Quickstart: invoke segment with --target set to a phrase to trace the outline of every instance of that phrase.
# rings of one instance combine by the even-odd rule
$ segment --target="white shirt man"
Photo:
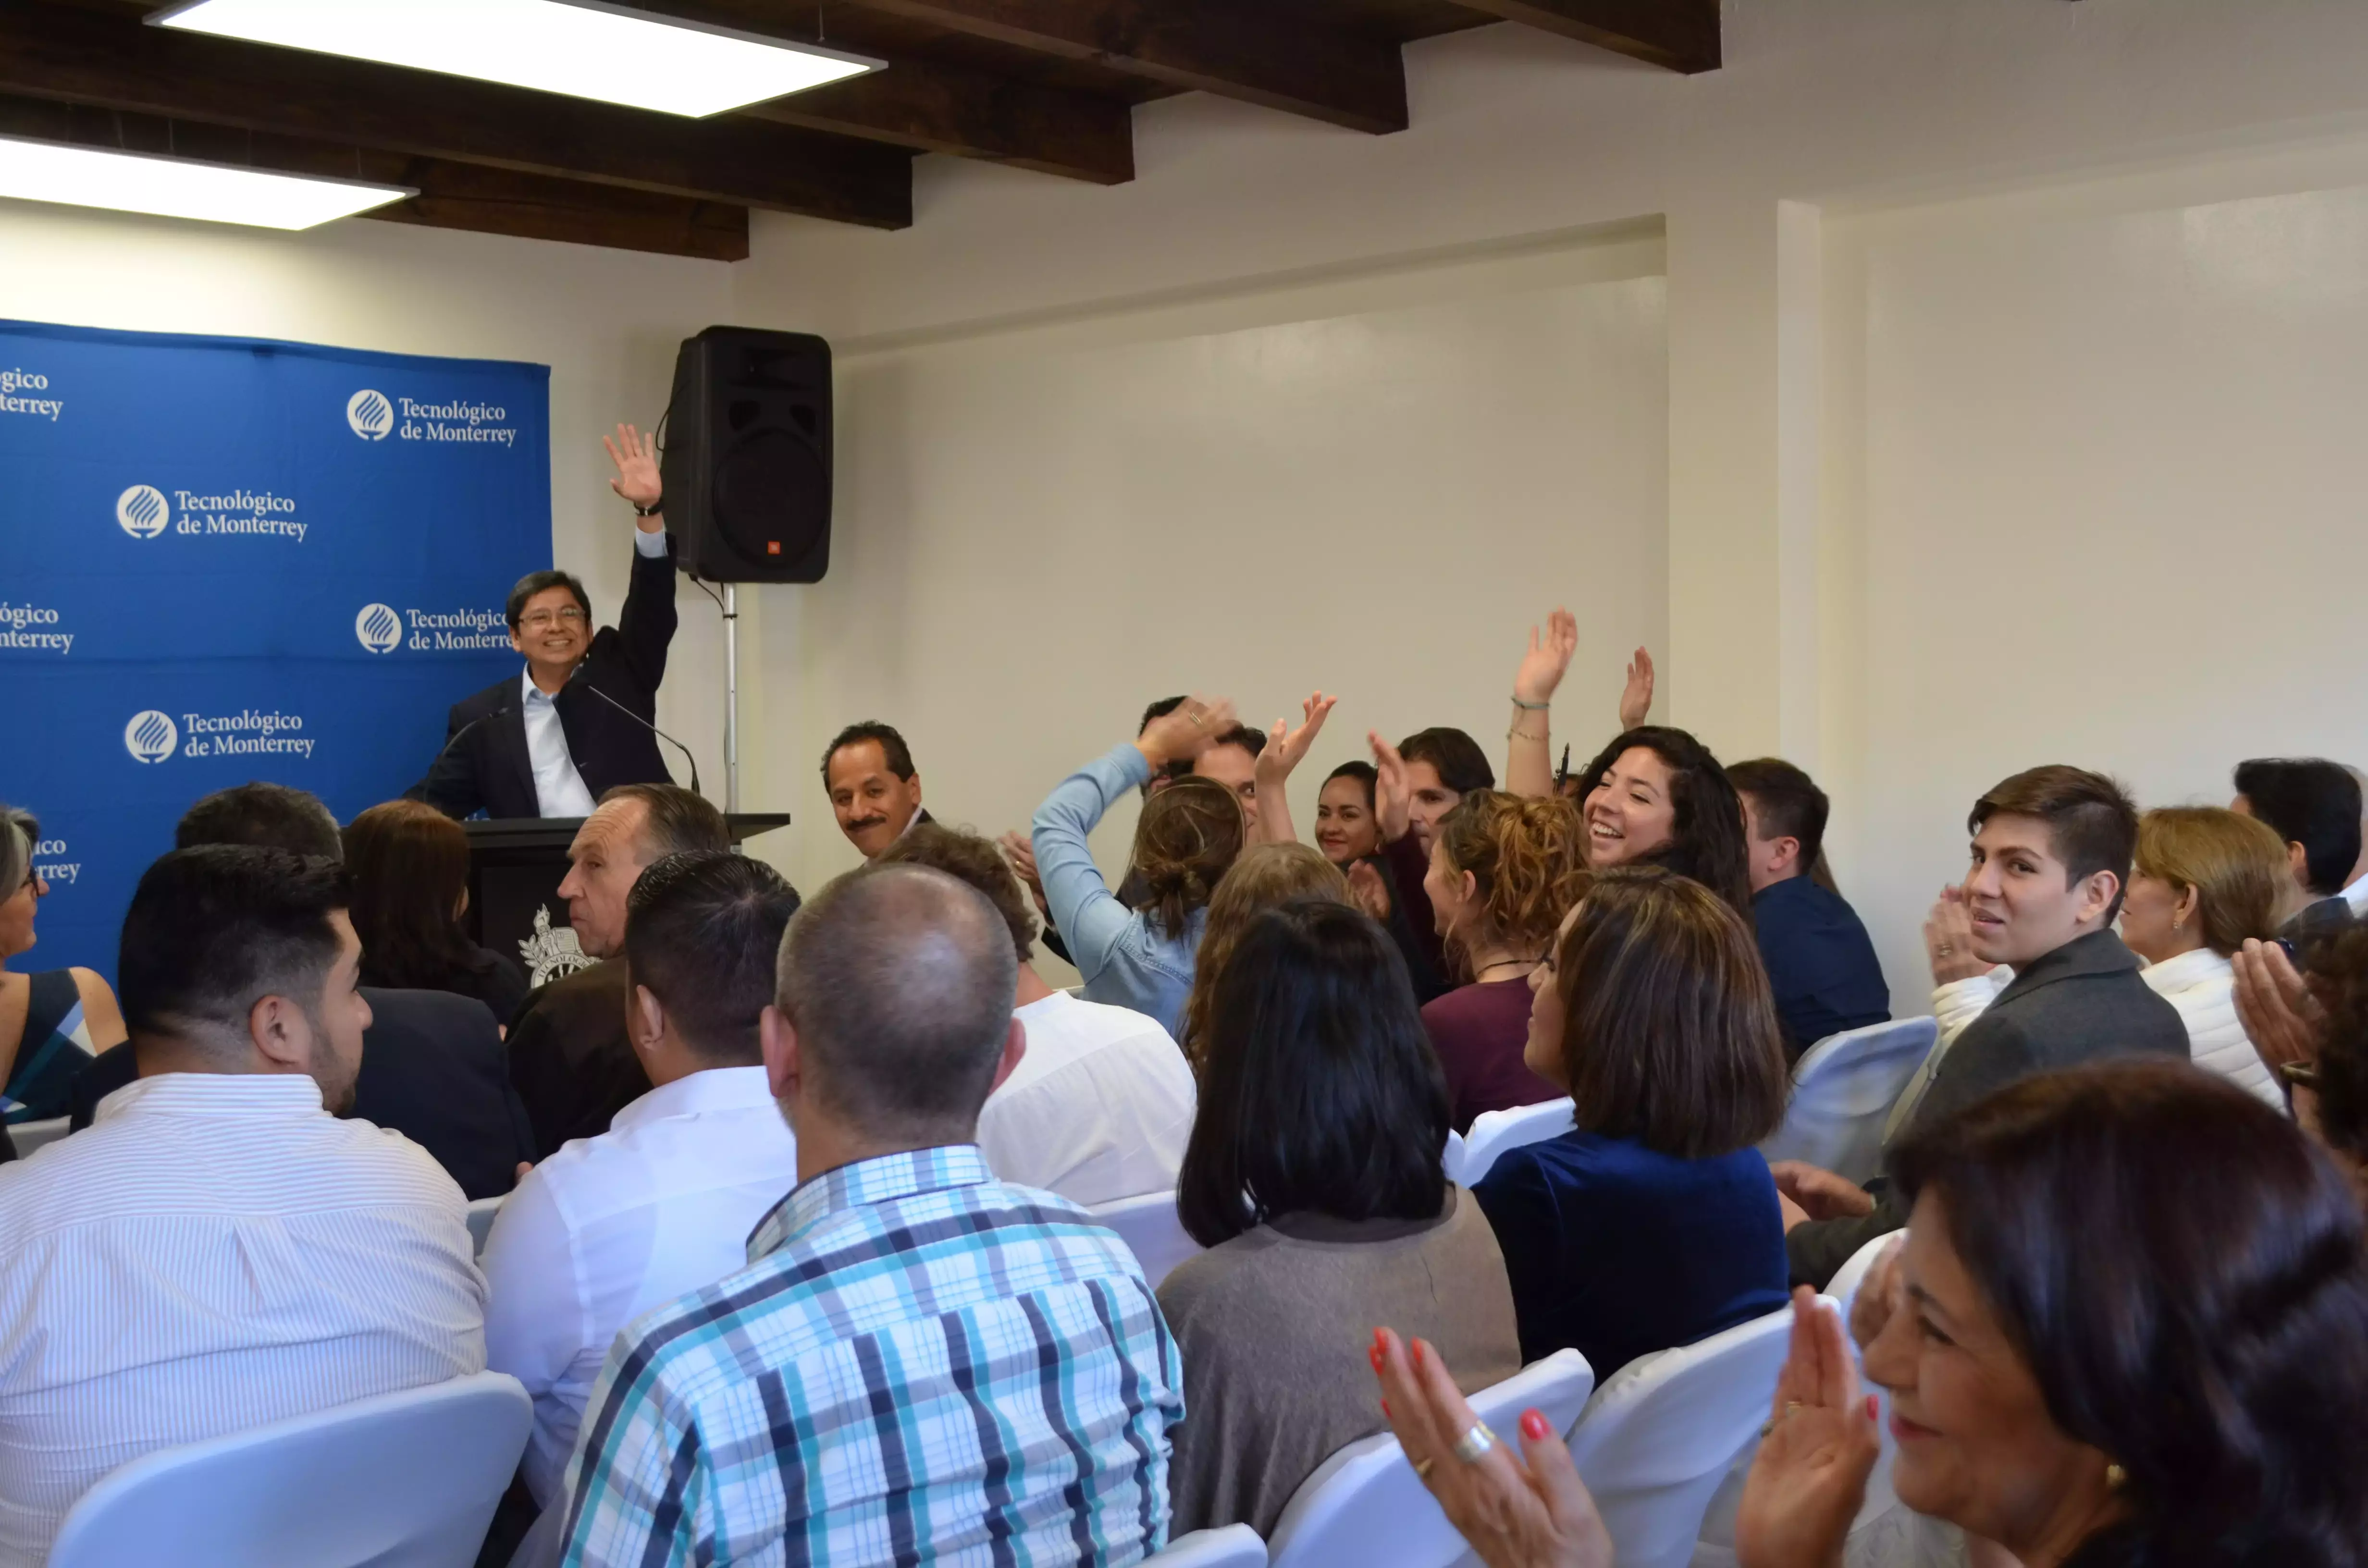
[[[635,883],[624,921],[628,1035],[655,1087],[618,1112],[607,1133],[569,1142],[529,1172],[503,1205],[482,1260],[490,1292],[486,1324],[487,1364],[519,1379],[534,1401],[535,1418],[522,1466],[529,1493],[545,1507],[558,1496],[588,1399],[617,1334],[645,1312],[743,1267],[747,1236],[797,1181],[796,1143],[768,1085],[757,1029],[772,988],[772,958],[796,903],[796,894],[764,863],[727,853],[698,852],[662,858]]]
[[[1030,965],[1019,969],[1022,1003],[1014,1010],[1026,1033],[1025,1055],[1008,1080],[988,1097],[980,1114],[977,1141],[999,1180],[1053,1192],[1085,1207],[1174,1188],[1196,1111],[1196,1082],[1179,1047],[1159,1022],[1130,1009],[1089,1002],[1047,988]]]
[[[0,1564],[40,1563],[72,1505],[102,1475],[146,1453],[484,1369],[483,1282],[472,1263],[462,1192],[426,1152],[398,1134],[331,1114],[349,1106],[370,1008],[354,989],[360,952],[333,865],[276,850],[211,846],[169,854],[144,875],[125,922],[121,1001],[143,1077],[101,1100],[92,1128],[41,1149],[0,1182]],[[279,971],[226,986],[221,977],[252,975],[260,951],[281,955]]]

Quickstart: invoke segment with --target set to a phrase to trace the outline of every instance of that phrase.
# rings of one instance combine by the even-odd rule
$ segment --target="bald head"
[[[796,1035],[806,1084],[830,1114],[871,1135],[922,1142],[969,1142],[1010,1034],[1017,960],[1009,928],[992,903],[975,889],[940,871],[915,865],[889,865],[849,873],[830,883],[792,919],[782,940],[777,971],[776,1005]]]

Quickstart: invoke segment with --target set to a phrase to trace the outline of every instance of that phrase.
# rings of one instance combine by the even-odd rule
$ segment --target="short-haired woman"
[[[1451,959],[1470,981],[1425,1005],[1421,1014],[1446,1077],[1452,1125],[1463,1133],[1482,1113],[1556,1099],[1564,1091],[1523,1062],[1532,1003],[1529,979],[1554,943],[1564,916],[1582,895],[1588,876],[1579,816],[1568,802],[1556,799],[1526,799],[1498,790],[1467,792],[1434,832],[1426,892]]]
[[[1179,1177],[1178,1210],[1187,1230],[1211,1250],[1178,1267],[1156,1293],[1186,1368],[1187,1420],[1175,1432],[1169,1482],[1175,1532],[1242,1521],[1269,1533],[1299,1484],[1336,1449],[1383,1427],[1364,1378],[1375,1323],[1417,1322],[1471,1391],[1502,1381],[1521,1364],[1504,1257],[1478,1206],[1446,1179],[1440,1156],[1448,1129],[1445,1097],[1397,949],[1366,915],[1328,900],[1303,900],[1268,910],[1252,922],[1217,978],[1199,1112]]]
[[[2269,1104],[2284,1106],[2284,1094],[2254,1048],[2236,1011],[2233,959],[2248,939],[2273,939],[2290,881],[2284,846],[2274,829],[2248,816],[2218,807],[2156,808],[2139,816],[2131,873],[2119,913],[2121,939],[2146,965],[2138,974],[2150,989],[2172,1004],[2185,1026],[2194,1063],[2230,1079]],[[1952,1036],[1981,1013],[2014,976],[2012,968],[2000,966],[1942,986],[1945,1024]]]
[[[528,994],[526,975],[516,961],[470,941],[461,923],[467,907],[468,841],[461,826],[436,808],[415,801],[394,801],[362,811],[344,830],[344,858],[354,885],[350,915],[363,949],[359,976],[364,985],[443,991],[474,997],[485,1003],[498,1023],[507,1024]]]
[[[1503,1245],[1518,1309],[1524,1361],[1575,1346],[1603,1380],[1639,1357],[1690,1343],[1782,1307],[1788,1277],[1777,1187],[1756,1144],[1777,1129],[1789,1085],[1768,982],[1751,937],[1734,909],[1697,881],[1646,865],[1600,872],[1565,921],[1552,957],[1530,977],[1534,997],[1527,1063],[1574,1097],[1576,1128],[1561,1137],[1508,1151],[1473,1189]]]
[[[51,1119],[67,1114],[71,1079],[97,1054],[128,1038],[115,995],[102,975],[79,967],[24,974],[6,972],[6,962],[34,946],[37,905],[48,891],[33,858],[40,840],[38,822],[28,812],[0,803],[0,1113],[10,1123]]]
[[[1217,980],[1246,930],[1263,912],[1296,899],[1309,898],[1350,904],[1348,884],[1338,867],[1312,847],[1293,842],[1257,844],[1246,848],[1220,881],[1210,901],[1178,1044],[1196,1065],[1205,1059],[1203,1048]]]
[[[1247,843],[1247,821],[1233,791],[1211,779],[1180,778],[1146,800],[1136,827],[1133,862],[1147,889],[1145,903],[1132,910],[1109,891],[1093,859],[1087,837],[1111,805],[1179,760],[1188,762],[1236,724],[1231,701],[1193,697],[1146,724],[1142,733],[1064,779],[1039,807],[1032,823],[1032,851],[1053,926],[1062,933],[1089,1001],[1132,1008],[1156,1019],[1173,1035],[1179,1033],[1210,895]]]

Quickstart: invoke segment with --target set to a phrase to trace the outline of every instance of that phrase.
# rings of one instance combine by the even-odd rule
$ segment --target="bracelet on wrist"
[[[1508,740],[1516,739],[1543,743],[1549,739],[1546,734],[1531,734],[1516,728],[1507,731]]]
[[[1522,699],[1517,694],[1510,699],[1514,706],[1524,710],[1540,711],[1548,710],[1551,706],[1550,701],[1542,701],[1532,702]]]
[[[633,511],[638,517],[647,517],[658,515],[663,511],[663,495],[657,500],[645,506],[636,503],[632,504]]]

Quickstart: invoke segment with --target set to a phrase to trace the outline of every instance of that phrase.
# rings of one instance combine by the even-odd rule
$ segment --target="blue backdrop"
[[[35,859],[51,886],[23,971],[85,965],[114,977],[119,923],[142,869],[170,846],[174,821],[199,795],[255,778],[313,790],[343,819],[416,783],[442,743],[448,706],[520,665],[503,624],[504,596],[518,576],[551,563],[547,366],[366,353],[266,340],[122,333],[0,321],[0,464],[12,487],[0,549],[0,665],[8,696],[0,723],[0,799],[38,814],[43,840]]]

